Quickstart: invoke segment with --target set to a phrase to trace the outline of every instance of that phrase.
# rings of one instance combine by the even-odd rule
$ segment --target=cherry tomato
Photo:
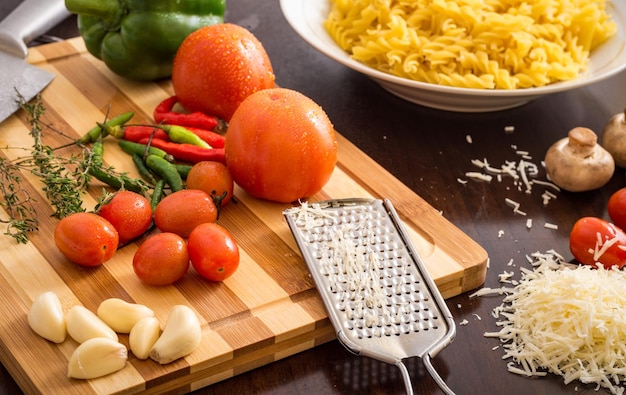
[[[234,183],[231,175],[226,165],[219,162],[209,161],[203,161],[193,165],[188,174],[186,181],[188,189],[197,189],[202,190],[209,194],[217,204],[218,202],[223,206],[230,202],[233,195]]]
[[[217,208],[213,200],[209,194],[201,190],[183,189],[167,196],[160,201],[155,208],[154,217],[155,224],[160,231],[176,233],[182,237],[186,238],[197,225],[208,222],[215,222],[217,218]]]
[[[623,188],[613,193],[609,200],[607,204],[607,208],[609,216],[614,224],[622,229],[626,229],[626,188]]]
[[[123,245],[145,233],[149,228],[152,222],[152,209],[149,200],[142,195],[131,191],[122,190],[114,194],[103,202],[96,210],[97,214],[105,218],[115,227],[118,232],[120,245]]]
[[[191,263],[196,271],[203,277],[211,281],[222,281],[232,275],[238,268],[240,255],[238,247],[231,233],[223,227],[214,223],[205,223],[195,228],[191,233],[188,240],[189,255]]]
[[[106,219],[94,213],[81,212],[66,216],[57,223],[54,233],[54,239],[57,246],[61,253],[69,260],[80,265],[87,266],[97,266],[109,260],[116,252],[119,241],[119,236],[117,231],[113,225]]]
[[[581,263],[597,267],[597,262],[601,263],[604,267],[608,268],[614,266],[621,268],[626,264],[626,233],[618,227],[611,223],[600,218],[592,217],[583,217],[575,223],[570,234],[570,249],[574,257]]]
[[[187,273],[189,266],[189,258],[187,246],[184,239],[178,235],[166,232],[156,234],[146,239],[139,247],[135,253],[133,259],[133,269],[138,278],[146,284],[158,286],[169,285],[179,280]]]

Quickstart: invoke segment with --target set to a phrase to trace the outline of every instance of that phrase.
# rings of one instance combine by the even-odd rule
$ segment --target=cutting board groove
[[[0,295],[3,299],[0,327],[0,359],[26,393],[73,393],[78,394],[187,392],[236,375],[334,339],[335,335],[310,275],[281,212],[290,205],[258,201],[236,187],[236,203],[225,207],[219,222],[235,235],[241,250],[241,264],[236,274],[222,283],[205,282],[193,271],[175,285],[166,287],[146,287],[133,274],[131,261],[139,242],[124,247],[106,264],[97,268],[83,268],[67,262],[57,249],[51,236],[56,222],[38,179],[24,172],[24,186],[37,199],[36,208],[40,215],[40,229],[26,245],[18,245],[9,237],[0,237]],[[52,344],[38,337],[27,327],[26,314],[30,305],[39,294],[50,289],[59,295],[65,309],[79,303],[94,311],[105,298],[116,297],[146,305],[154,310],[158,319],[164,322],[171,306],[184,303],[196,311],[203,327],[203,340],[198,350],[185,358],[164,366],[130,357],[128,365],[119,372],[99,379],[83,381],[66,378],[66,364],[77,343],[70,339],[59,345]],[[483,283],[488,257],[484,250],[401,182],[339,134],[338,165],[330,181],[321,192],[311,197],[309,201],[354,197],[389,198],[408,227],[410,235],[445,298],[476,288]],[[170,82],[142,83],[128,81],[111,74],[105,66],[86,52],[81,38],[32,48],[28,61],[57,75],[41,95],[46,111],[44,119],[67,136],[47,133],[45,144],[58,147],[81,135],[107,116],[135,111],[134,122],[150,122],[153,108],[173,92]],[[25,113],[19,112],[1,124],[0,155],[9,159],[24,155],[24,151],[6,147],[31,147],[31,141]],[[138,177],[129,157],[118,149],[114,140],[108,139],[105,148],[105,162]],[[84,197],[85,209],[92,209],[101,193],[102,185],[95,184]],[[120,340],[127,345],[127,336],[120,335]],[[6,212],[0,210],[0,217],[7,218]]]

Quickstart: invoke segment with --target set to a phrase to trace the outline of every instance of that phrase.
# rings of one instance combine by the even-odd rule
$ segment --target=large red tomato
[[[225,143],[225,150],[227,165],[235,182],[248,193],[255,197],[285,203],[307,197],[320,191],[330,178],[337,161],[337,141],[333,125],[321,107],[311,99],[296,91],[283,88],[261,90],[247,97],[236,110],[230,121]]]
[[[192,33],[183,41],[177,52],[173,63],[172,78],[173,89],[180,103],[189,111],[198,111],[218,116],[228,121],[238,106],[248,95],[261,89],[275,87],[275,77],[270,60],[261,43],[252,33],[243,27],[229,23],[222,23],[203,27]]]

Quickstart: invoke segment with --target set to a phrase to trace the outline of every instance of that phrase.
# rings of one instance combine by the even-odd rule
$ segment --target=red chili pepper
[[[177,160],[190,163],[197,163],[203,161],[216,161],[225,164],[225,152],[224,148],[206,148],[190,144],[182,143],[178,143],[157,139],[152,139],[149,145],[162,150],[173,156]],[[146,138],[139,141],[140,144],[148,144],[149,139]]]
[[[220,123],[217,117],[200,112],[184,113],[173,111],[173,109],[178,100],[176,96],[172,96],[162,101],[155,109],[153,116],[156,123],[195,127],[207,130],[212,130]]]
[[[187,126],[185,128],[197,135],[206,142],[214,148],[223,148],[225,145],[225,136],[222,135],[210,130],[200,129],[202,128],[191,127]]]
[[[170,139],[168,135],[162,130],[158,128],[151,126],[127,126],[123,128],[123,134],[120,138],[129,141],[138,142],[142,139],[152,137],[154,139],[169,141]]]

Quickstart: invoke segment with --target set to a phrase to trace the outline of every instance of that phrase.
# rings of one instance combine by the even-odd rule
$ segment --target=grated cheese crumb
[[[512,272],[504,272],[499,275],[499,282],[502,283],[511,283],[511,280],[509,280],[513,277],[514,273]]]
[[[555,184],[551,182],[534,179],[533,182],[533,184],[539,184],[537,185],[547,186],[553,188],[555,191],[560,192],[560,187],[559,187]]]
[[[466,139],[467,143],[472,144],[473,140],[472,142],[472,138],[471,135],[466,135]]]
[[[494,178],[490,175],[478,172],[467,172],[465,175],[469,178],[475,179],[477,180],[489,182]]]
[[[505,198],[505,203],[510,206],[515,210],[517,210],[520,206],[521,205],[517,202],[509,198]]]
[[[466,319],[464,319],[458,323],[460,324],[458,325],[464,326],[468,324],[470,322]]]
[[[556,199],[556,195],[548,191],[546,191],[542,194],[542,198],[543,204],[544,206],[548,205],[548,204],[552,199]]]
[[[505,203],[509,206],[513,208],[513,212],[521,215],[526,216],[526,213],[520,210],[519,211],[520,204],[517,202],[509,198],[505,198]]]
[[[486,167],[487,166],[486,161],[487,160],[483,161],[477,159],[473,159],[471,162],[473,165],[481,169]]]
[[[507,133],[513,133],[515,131],[515,127],[513,126],[505,126],[504,131]]]
[[[320,226],[323,222],[325,218],[332,218],[332,216],[323,210],[319,204],[320,203],[309,204],[306,202],[300,202],[300,205],[289,209],[288,210],[296,213],[296,217],[295,221],[298,225],[302,224],[306,229],[310,229],[317,226]]]
[[[545,223],[544,226],[545,228],[550,229],[556,230],[558,229],[558,225],[550,223]]]
[[[597,238],[596,243],[593,249],[590,248],[588,251],[594,255],[594,261],[598,262],[601,256],[612,246],[619,241],[617,235],[611,238],[605,237],[606,241],[602,239],[602,235],[598,232],[596,235]]]
[[[532,219],[530,218],[529,217],[526,221],[526,227],[529,229],[533,228],[532,227]]]

